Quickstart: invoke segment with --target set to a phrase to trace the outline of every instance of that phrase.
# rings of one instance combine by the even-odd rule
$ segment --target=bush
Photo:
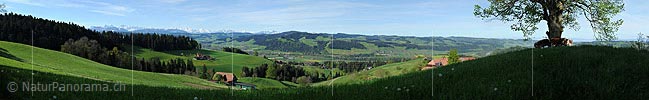
[[[214,74],[212,78],[212,80],[219,82],[219,83],[225,80],[225,77],[222,75],[218,74]]]
[[[373,76],[381,78],[386,76],[388,72],[383,69],[379,69],[372,73],[373,74]]]
[[[297,77],[297,81],[296,79],[297,83],[298,83],[302,85],[306,86],[312,82],[311,78],[308,76],[302,76],[298,78]]]
[[[207,69],[205,65],[203,65],[202,72],[200,78],[204,79],[208,79],[209,74],[207,73]]]
[[[648,37],[647,35],[645,39],[645,35],[641,33],[638,33],[638,37],[637,41],[635,41],[632,45],[633,48],[640,50],[649,50],[649,40],[646,39],[649,39],[649,35]]]

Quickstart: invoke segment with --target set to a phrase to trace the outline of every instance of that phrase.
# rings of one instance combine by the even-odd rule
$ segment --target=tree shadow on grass
[[[282,81],[280,81],[280,83],[288,87],[292,87],[291,88],[297,87],[292,85],[291,85]]]
[[[140,49],[147,49],[145,48],[135,46],[134,45],[132,49],[131,46],[132,45],[121,45],[123,46],[119,46],[118,49],[119,49],[126,52],[130,54],[135,54],[133,55],[138,54],[144,52],[144,51]],[[110,50],[112,50],[112,48],[107,48]]]
[[[13,55],[9,54],[7,50],[3,48],[0,48],[0,57],[8,58],[14,60],[23,62],[22,61],[24,60]]]

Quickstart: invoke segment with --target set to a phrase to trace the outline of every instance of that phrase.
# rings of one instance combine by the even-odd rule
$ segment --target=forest
[[[93,31],[79,25],[40,18],[12,13],[8,13],[0,15],[0,40],[28,44],[38,47],[54,50],[59,50],[61,45],[69,39],[74,39],[76,40],[85,37],[97,41],[103,48],[110,48],[117,47],[121,45],[128,45],[132,44],[139,47],[150,48],[157,51],[176,50],[184,50],[199,49],[201,46],[194,40],[185,36],[177,36],[161,34],[135,33],[119,33],[110,31],[106,32],[101,32]]]
[[[177,36],[161,34],[137,33],[119,33],[110,31],[106,32],[99,32],[93,31],[72,23],[68,23],[12,13],[0,14],[0,40],[21,43],[47,49],[60,51],[75,55],[108,65],[126,69],[130,69],[153,72],[181,74],[188,72],[195,72],[194,66],[190,60],[186,61],[181,59],[176,59],[168,61],[161,61],[158,59],[139,59],[132,56],[127,52],[131,50],[125,50],[119,47],[132,45],[145,48],[149,48],[157,51],[176,50],[188,50],[199,49],[202,47],[194,40],[185,36]]]
[[[307,83],[312,82],[317,82],[324,81],[338,77],[342,76],[342,73],[338,72],[328,73],[308,73],[301,67],[321,67],[327,69],[331,69],[336,68],[340,69],[345,73],[351,73],[373,68],[394,62],[399,62],[397,61],[381,61],[359,62],[335,61],[327,61],[320,63],[316,62],[312,63],[296,62],[289,62],[275,61],[271,65],[263,64],[257,67],[250,68],[248,67],[242,67],[242,77],[255,77],[268,78],[283,81],[290,81],[298,83],[305,83],[304,79],[306,79]],[[332,67],[323,67],[325,66],[334,66]]]
[[[242,68],[242,76],[245,77],[262,77],[269,78],[281,81],[289,81],[296,82],[297,77],[306,76],[305,72],[304,71],[301,67],[297,67],[286,64],[285,64],[274,63],[270,65],[266,64],[261,65],[258,67],[254,68],[250,68],[246,67]]]
[[[268,78],[277,80],[282,81],[289,81],[297,83],[307,83],[324,81],[335,78],[341,76],[341,73],[338,72],[334,73],[307,73],[302,67],[293,65],[288,63],[287,63],[276,62],[269,65],[268,64],[264,64],[257,67],[252,68],[246,67],[242,68],[242,76],[245,77],[255,77]],[[329,74],[334,74],[336,75],[331,75]]]
[[[363,45],[359,43],[361,42],[354,42],[339,40],[334,40],[332,44],[330,44],[330,45],[332,49],[336,49],[351,50],[352,48],[363,49],[368,49]]]

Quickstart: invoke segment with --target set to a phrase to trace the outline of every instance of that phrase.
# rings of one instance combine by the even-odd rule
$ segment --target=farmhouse
[[[448,58],[446,57],[441,57],[443,58],[434,59],[429,62],[426,67],[432,67],[443,66],[448,64]]]
[[[204,55],[200,53],[196,53],[195,57],[193,58],[196,60],[213,60],[213,58],[212,57],[208,55]]]
[[[224,76],[222,77],[226,79],[221,80],[224,82],[228,85],[236,85],[233,83],[237,83],[237,78],[233,73],[221,72],[216,72],[214,75],[214,76],[219,75]]]
[[[447,57],[443,57],[441,58],[431,60],[424,68],[423,66],[422,70],[424,70],[431,69],[435,67],[439,67],[443,66],[448,65],[448,59]],[[459,59],[461,62],[466,61],[477,59],[474,57],[467,56],[465,57],[460,57]]]

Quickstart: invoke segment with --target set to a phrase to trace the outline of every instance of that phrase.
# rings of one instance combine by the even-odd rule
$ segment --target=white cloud
[[[32,1],[33,0],[8,0],[6,1],[16,3],[30,5],[35,6],[39,6],[44,7],[45,5],[41,3]]]
[[[91,8],[90,9],[89,11],[108,15],[122,16],[126,16],[126,14],[134,11],[136,10],[125,6],[117,5],[110,3],[105,2],[101,2],[85,0],[85,1],[78,2],[87,5]]]
[[[90,10],[90,12],[94,12],[108,15],[121,16],[127,16],[125,14],[117,13],[108,11],[98,10]]]
[[[179,3],[187,1],[188,0],[158,0],[164,3]]]
[[[54,5],[62,7],[76,8],[89,7],[87,5],[75,3],[59,3]]]
[[[88,0],[81,0],[77,1],[73,0],[6,0],[9,2],[22,4],[35,6],[46,7],[58,7],[71,8],[88,9],[88,11],[93,12],[109,15],[120,16],[126,16],[128,12],[129,13],[130,13],[136,10],[135,9],[128,7],[114,4],[105,2],[94,1]]]

